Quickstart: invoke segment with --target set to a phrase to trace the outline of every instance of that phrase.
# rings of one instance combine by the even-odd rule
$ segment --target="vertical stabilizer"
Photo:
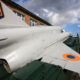
[[[19,27],[28,25],[24,22],[26,21],[22,21],[22,19],[20,19],[20,17],[15,14],[12,10],[8,8],[5,4],[0,1],[0,28],[9,27]]]

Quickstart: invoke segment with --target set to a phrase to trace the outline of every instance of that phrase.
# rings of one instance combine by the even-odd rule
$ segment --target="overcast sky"
[[[44,19],[54,25],[57,25],[63,27],[70,26],[71,24],[71,28],[76,27],[74,25],[76,24],[77,31],[75,32],[78,32],[80,35],[80,0],[12,0],[15,2],[19,4],[27,9],[32,12]]]

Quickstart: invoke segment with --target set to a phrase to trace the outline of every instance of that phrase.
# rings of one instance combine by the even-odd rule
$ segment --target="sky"
[[[52,24],[52,25],[59,26],[65,29],[65,31],[67,31],[72,32],[72,33],[74,36],[78,33],[80,36],[80,0],[11,0],[19,4],[30,11],[34,13],[38,16],[42,18]]]

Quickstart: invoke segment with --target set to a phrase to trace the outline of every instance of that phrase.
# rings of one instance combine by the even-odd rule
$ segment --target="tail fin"
[[[26,26],[27,25],[24,20],[23,22],[21,18],[20,20],[20,17],[16,15],[13,11],[8,8],[4,3],[0,2],[0,28],[9,27],[17,27]]]

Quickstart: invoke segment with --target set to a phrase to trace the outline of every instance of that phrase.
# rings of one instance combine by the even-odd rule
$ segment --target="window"
[[[15,11],[13,11],[16,15],[17,13],[17,17],[18,15],[23,21],[24,19],[24,15],[21,14]]]
[[[41,23],[39,24],[42,26],[45,24]]]
[[[30,19],[30,26],[36,26],[37,25],[37,21],[36,21],[32,19]]]
[[[12,11],[16,14],[18,12],[14,11]]]
[[[23,22],[25,18],[23,14],[22,17]]]
[[[21,17],[21,14],[19,13],[16,14],[20,17]]]

